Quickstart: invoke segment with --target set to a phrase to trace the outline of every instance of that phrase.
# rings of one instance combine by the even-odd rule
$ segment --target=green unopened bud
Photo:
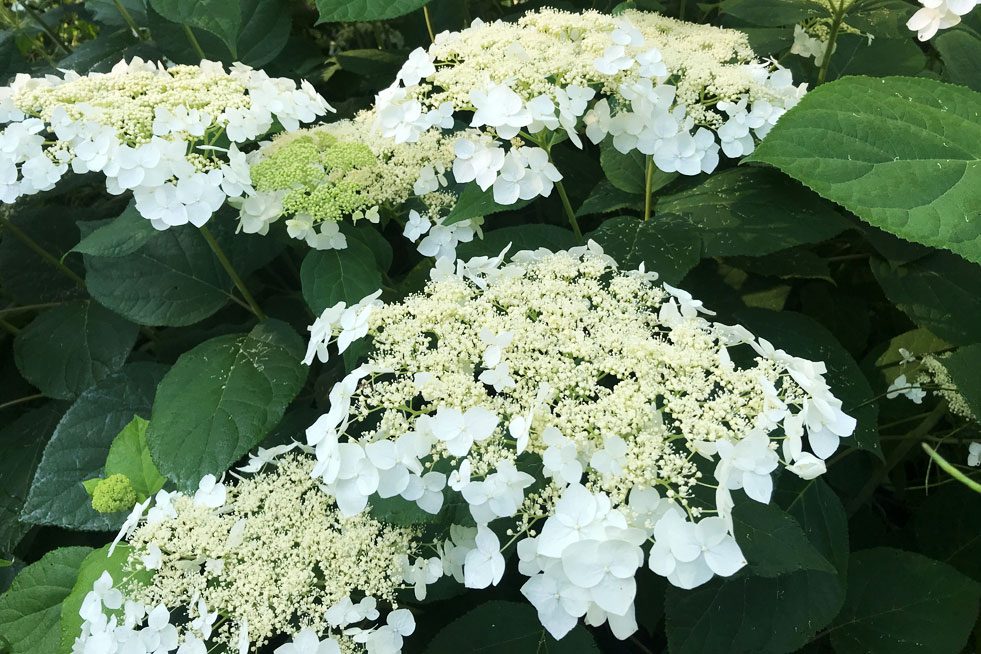
[[[128,478],[122,474],[113,474],[107,478],[99,481],[92,491],[92,508],[100,513],[114,513],[131,509],[137,502],[136,492]]]

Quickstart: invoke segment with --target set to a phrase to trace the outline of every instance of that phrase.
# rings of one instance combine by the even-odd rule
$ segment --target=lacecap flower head
[[[252,652],[267,644],[278,644],[276,654],[315,652],[398,654],[404,638],[415,630],[412,614],[397,605],[397,593],[408,586],[405,569],[421,549],[414,529],[389,525],[364,515],[342,516],[311,473],[316,463],[310,456],[291,452],[296,444],[262,451],[246,469],[259,472],[232,486],[208,474],[193,494],[162,491],[133,509],[113,547],[125,538],[128,546],[124,576],[102,575],[84,601],[80,613],[84,623],[72,650],[77,654],[104,654],[108,652],[170,652],[204,654],[221,646],[231,652]]]
[[[652,13],[628,10],[614,16],[593,11],[575,13],[546,9],[526,14],[516,21],[485,23],[479,20],[460,32],[441,32],[428,50],[418,49],[411,54],[392,85],[376,97],[376,128],[396,142],[413,142],[429,131],[453,126],[453,117],[464,118],[474,128],[494,137],[487,143],[460,138],[453,169],[485,190],[493,186],[495,200],[501,205],[548,194],[562,175],[548,159],[548,147],[565,137],[581,148],[584,137],[597,144],[609,138],[620,153],[642,152],[662,171],[692,175],[715,170],[721,152],[733,158],[749,154],[785,111],[796,104],[806,88],[794,85],[789,71],[755,56],[744,33],[680,21]]]
[[[203,61],[197,66],[179,65],[169,67],[137,58],[120,62],[107,73],[48,75],[41,79],[19,74],[11,85],[0,89],[0,124],[6,124],[0,132],[0,202],[11,203],[23,196],[51,190],[69,169],[78,174],[93,172],[104,174],[107,190],[114,195],[132,190],[138,211],[159,229],[185,224],[203,225],[227,198],[249,196],[252,191],[246,159],[238,147],[280,127],[290,132],[332,110],[308,83],[270,77],[263,72],[238,63],[227,70],[219,63]]]
[[[751,501],[770,502],[777,467],[809,479],[824,473],[826,460],[856,427],[826,383],[824,364],[792,356],[742,327],[711,322],[712,312],[684,290],[656,282],[656,274],[643,270],[621,271],[596,243],[562,252],[527,251],[466,261],[439,260],[424,291],[389,305],[372,296],[354,306],[347,320],[331,315],[312,325],[311,351],[327,356],[360,338],[371,338],[367,360],[330,389],[328,411],[305,431],[318,460],[312,473],[336,499],[342,514],[357,515],[378,498],[399,498],[435,515],[446,504],[466,506],[444,538],[441,554],[444,573],[475,589],[498,583],[507,567],[501,550],[516,545],[519,572],[529,577],[522,591],[537,608],[544,627],[560,638],[581,619],[594,626],[606,622],[621,639],[637,630],[633,610],[637,571],[643,563],[678,587],[690,588],[737,571],[746,563],[732,530],[733,491],[741,489]]]

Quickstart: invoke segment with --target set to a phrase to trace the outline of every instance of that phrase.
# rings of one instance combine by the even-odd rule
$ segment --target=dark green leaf
[[[474,654],[539,654],[545,652],[556,654],[586,654],[599,651],[592,637],[581,623],[560,641],[555,641],[542,627],[534,608],[530,604],[494,600],[480,605],[443,628],[424,650],[425,654],[459,654],[462,646],[467,652]]]
[[[720,4],[720,11],[755,25],[776,27],[783,26],[790,26],[818,13],[820,6],[803,0],[724,0]]]
[[[821,279],[834,283],[827,261],[810,250],[803,248],[792,248],[770,254],[757,257],[736,257],[726,260],[730,264],[748,272],[763,276],[776,277],[784,279]]]
[[[407,51],[394,51],[375,49],[358,49],[339,52],[334,57],[343,69],[359,75],[368,76],[378,76],[392,80],[406,59]]]
[[[307,369],[302,363],[303,345],[298,335],[285,323],[270,320],[260,324],[247,334],[221,336],[205,342],[182,355],[161,382],[155,399],[147,439],[153,460],[162,473],[183,488],[194,488],[205,474],[221,474],[266,436],[282,417],[287,406],[295,397],[305,381]]]
[[[381,288],[382,280],[373,251],[359,241],[349,240],[347,248],[340,250],[312,250],[305,256],[300,271],[303,296],[310,308],[318,315],[326,308],[342,301],[350,305],[357,302]]]
[[[875,37],[871,41],[865,36],[858,34],[840,34],[837,40],[836,48],[829,66],[829,79],[836,79],[849,75],[885,76],[894,75],[916,75],[923,71],[927,63],[926,56],[913,39],[907,38],[889,38]]]
[[[476,184],[466,184],[463,189],[448,216],[444,219],[443,224],[448,225],[466,220],[483,217],[505,211],[511,211],[519,209],[531,203],[527,200],[521,200],[511,205],[500,205],[495,202],[493,196],[493,190],[482,191]]]
[[[658,199],[657,212],[680,216],[698,228],[703,240],[706,256],[749,255],[759,256],[797,245],[822,241],[836,235],[847,228],[847,224],[830,205],[814,194],[774,172],[756,168],[737,168],[714,174],[696,187]]]
[[[644,262],[647,270],[657,272],[662,280],[673,284],[679,282],[701,259],[701,243],[698,232],[687,223],[665,216],[660,215],[646,221],[637,218],[625,217],[612,218],[604,222],[588,236],[599,243],[609,255],[613,257],[622,269],[634,269]]]
[[[845,511],[838,497],[822,479],[806,481],[786,475],[789,488],[780,490],[777,496],[785,510],[797,521],[810,542],[826,560],[832,563],[840,576],[844,578],[847,572],[849,549],[849,540],[847,518]]]
[[[869,223],[912,241],[952,250],[977,263],[981,263],[981,101],[981,95],[968,89],[927,79],[891,77],[882,79],[853,77],[826,84],[807,94],[799,105],[782,118],[749,160],[772,164],[829,199],[839,203]]]
[[[943,58],[947,81],[967,86],[976,91],[981,91],[981,77],[978,73],[981,68],[981,38],[976,34],[961,27],[939,33],[931,42]]]
[[[103,257],[118,257],[134,253],[149,241],[158,231],[152,227],[151,223],[140,215],[135,208],[135,203],[131,203],[118,217],[109,221],[86,235],[72,250],[79,253]]]
[[[606,213],[630,208],[637,209],[643,206],[643,196],[624,191],[616,187],[608,179],[602,179],[592,190],[590,194],[576,212],[577,216]]]
[[[117,527],[122,517],[97,513],[91,508],[90,499],[82,485],[83,481],[101,475],[111,443],[119,432],[137,415],[149,415],[155,390],[165,370],[162,365],[134,362],[81,394],[58,424],[44,452],[22,513],[22,520],[34,524],[55,525],[74,529],[107,531]]]
[[[956,654],[961,652],[978,616],[979,585],[947,565],[917,554],[889,548],[876,548],[855,553],[851,557],[848,576],[849,582],[845,603],[831,630],[832,643],[837,654],[918,654],[924,652],[935,654]]]
[[[888,298],[915,323],[928,329],[939,337],[956,344],[966,344],[981,342],[981,268],[953,255],[945,253],[937,253],[902,266],[894,267],[885,262],[873,260],[871,264],[873,273]]]
[[[237,43],[242,24],[242,13],[239,0],[149,0],[154,10],[164,17],[173,22],[190,27],[195,27],[206,30],[219,37],[229,49],[234,58],[238,56]]]
[[[0,599],[0,643],[7,642],[10,654],[55,654],[60,651],[61,633],[59,625],[61,615],[62,603],[72,590],[79,566],[92,549],[87,547],[66,547],[49,552],[39,561],[23,569],[15,579],[9,590]]]
[[[421,8],[430,0],[315,0],[320,16],[318,23],[329,22],[351,22],[384,20],[404,15]]]
[[[811,544],[801,527],[792,517],[777,507],[747,500],[737,505],[733,512],[734,535],[749,563],[750,569],[755,575],[762,577],[773,577],[791,572],[806,570],[834,573],[836,569]]]
[[[828,573],[803,571],[772,578],[765,578],[741,575],[728,580],[716,579],[691,591],[669,587],[665,598],[666,632],[670,654],[782,654],[798,650],[835,617],[845,595],[836,576]]]
[[[953,566],[976,581],[981,582],[981,496],[960,483],[950,483],[938,488],[929,488],[929,494],[916,509],[913,521],[913,529],[919,549],[926,555]],[[960,455],[964,456],[964,445],[953,445],[951,451],[955,452],[960,448]]]
[[[20,521],[20,514],[36,470],[47,442],[68,405],[61,402],[50,402],[37,409],[26,413],[0,430],[0,460],[4,461],[0,469],[0,556],[8,555],[29,529],[29,525]]]
[[[88,288],[93,297],[104,306],[139,324],[155,326],[181,326],[193,324],[215,313],[229,301],[232,283],[198,230],[188,225],[153,234],[141,247],[127,255],[110,257],[85,255]],[[218,238],[224,247],[230,239]]]
[[[765,338],[794,356],[825,363],[828,371],[825,377],[834,395],[842,401],[844,412],[855,418],[858,423],[854,434],[842,440],[842,447],[852,446],[872,452],[881,457],[877,428],[878,409],[868,382],[855,361],[827,329],[804,315],[790,311],[778,312],[757,309],[750,309],[736,313],[736,319],[753,333]]]
[[[940,360],[945,367],[958,391],[962,396],[975,416],[981,416],[981,364],[981,343],[963,347]]]
[[[648,157],[635,149],[626,155],[613,148],[612,141],[606,140],[601,143],[601,151],[600,160],[601,166],[609,181],[614,187],[624,192],[641,196],[641,204],[645,193]],[[678,177],[678,173],[666,173],[654,167],[651,176],[651,192],[654,193],[665,186]]]
[[[81,292],[76,283],[50,262],[39,255],[14,235],[12,231],[0,223],[0,277],[5,291],[21,304],[29,304],[56,301],[79,296]],[[19,210],[5,218],[11,222],[56,259],[61,259],[78,241],[79,231],[73,220],[73,211],[65,207],[52,206],[37,209]],[[65,264],[78,273],[77,257],[67,257]]]
[[[18,368],[23,376],[49,397],[69,400],[122,367],[137,338],[138,327],[92,301],[82,301],[59,306],[39,314],[14,340],[14,349]]]

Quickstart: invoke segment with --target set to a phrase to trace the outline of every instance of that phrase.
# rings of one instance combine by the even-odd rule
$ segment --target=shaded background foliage
[[[865,1],[834,17],[864,34],[842,33],[832,56],[820,67],[789,53],[795,24],[828,11],[808,0],[634,1],[626,5],[744,30],[760,55],[775,57],[801,80],[822,84],[785,118],[748,162],[695,178],[656,176],[653,219],[643,222],[644,161],[608,148],[558,146],[555,155],[584,230],[625,266],[647,265],[700,298],[726,321],[738,321],[794,354],[827,362],[832,385],[860,426],[820,480],[779,479],[774,506],[739,505],[735,534],[751,564],[737,575],[682,592],[647,574],[636,603],[642,632],[626,643],[580,626],[559,644],[547,638],[513,578],[496,589],[451,598],[433,590],[407,652],[742,652],[933,653],[981,651],[981,629],[976,625],[981,564],[981,498],[939,470],[919,447],[925,442],[959,464],[979,428],[949,414],[943,401],[931,396],[921,406],[884,397],[897,372],[899,346],[916,353],[951,353],[948,370],[975,414],[981,416],[981,100],[981,21],[976,14],[924,46],[904,27],[916,4],[902,0]],[[269,318],[258,322],[199,232],[189,227],[156,233],[122,198],[108,197],[83,177],[69,177],[56,190],[0,209],[0,553],[9,564],[1,570],[0,646],[10,652],[65,652],[60,620],[88,556],[107,542],[123,516],[95,514],[80,482],[105,475],[110,445],[136,415],[149,420],[147,454],[178,487],[193,484],[203,473],[223,471],[254,446],[285,441],[299,434],[326,400],[324,392],[357,354],[309,370],[299,364],[302,336],[313,315],[336,301],[354,301],[382,286],[390,299],[421,287],[429,267],[392,226],[345,226],[349,249],[314,253],[284,238],[238,235],[229,211],[212,218],[212,230]],[[34,0],[0,8],[0,77],[65,69],[101,71],[130,56],[195,64],[200,56],[264,68],[272,75],[309,79],[344,116],[369,105],[375,92],[389,84],[408,52],[444,29],[459,29],[475,18],[508,20],[536,7],[615,9],[612,1],[390,0],[90,0],[58,3]],[[543,246],[557,249],[577,244],[555,197],[503,211],[478,193],[464,193],[451,220],[486,215],[485,239],[461,246],[461,257]]]

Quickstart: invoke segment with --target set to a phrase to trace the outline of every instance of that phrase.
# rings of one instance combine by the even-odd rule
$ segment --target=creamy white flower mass
[[[7,123],[0,132],[0,201],[11,204],[21,197],[51,190],[69,169],[76,173],[101,172],[108,192],[117,195],[132,190],[138,212],[160,230],[184,224],[203,225],[228,198],[247,198],[253,194],[245,158],[236,145],[248,143],[277,128],[294,131],[333,110],[309,83],[269,77],[265,72],[235,63],[228,71],[222,64],[203,60],[198,66],[154,64],[138,58],[117,63],[108,73],[92,73],[82,76],[68,70],[62,77],[18,75],[10,86],[0,88],[0,123]],[[215,145],[225,138],[226,148]]]
[[[331,497],[323,492],[311,473],[316,462],[304,454],[289,453],[296,445],[263,450],[249,464],[253,475],[230,486],[208,474],[193,494],[159,491],[145,517],[150,501],[137,506],[121,533],[128,545],[123,575],[102,574],[81,606],[82,631],[74,643],[73,654],[166,654],[203,654],[219,649],[247,653],[272,642],[288,641],[275,649],[276,654],[399,654],[404,638],[415,630],[411,612],[398,607],[397,592],[416,582],[405,570],[406,562],[421,551],[414,529],[388,525],[366,516],[345,517],[339,513]],[[422,587],[434,580],[427,566],[421,579]],[[435,564],[441,577],[443,564],[437,558]]]
[[[721,151],[732,158],[749,154],[784,112],[796,104],[806,87],[793,85],[789,71],[755,57],[743,33],[685,22],[631,9],[612,16],[593,11],[574,13],[548,9],[526,14],[514,22],[476,22],[464,31],[439,33],[430,49],[414,51],[391,86],[376,96],[376,129],[396,142],[415,142],[430,131],[451,127],[453,116],[469,116],[469,125],[492,139],[478,141],[469,136],[458,141],[453,168],[458,182],[475,181],[483,191],[493,187],[495,202],[506,205],[548,194],[563,177],[550,158],[550,148],[565,137],[582,148],[582,134],[595,144],[610,138],[615,148],[624,153],[639,151],[663,171],[692,175],[715,170]]]
[[[692,588],[717,575],[730,576],[747,563],[733,533],[731,511],[736,501],[770,502],[778,467],[810,480],[824,471],[824,461],[856,427],[826,383],[824,364],[795,357],[740,327],[711,322],[710,311],[684,290],[655,283],[656,274],[643,270],[621,271],[596,243],[556,253],[545,250],[517,252],[506,265],[503,256],[456,263],[440,260],[423,292],[388,305],[371,296],[354,308],[335,307],[312,328],[311,353],[326,350],[351,330],[371,340],[367,360],[330,389],[329,410],[305,431],[318,462],[312,472],[346,515],[357,515],[380,500],[411,502],[430,514],[464,503],[438,550],[444,573],[475,589],[497,584],[507,568],[504,552],[515,546],[525,595],[536,607],[543,625],[559,639],[582,619],[589,625],[608,624],[615,635],[624,639],[637,629],[633,611],[637,572],[644,563],[678,587]],[[421,597],[437,575],[431,560],[405,561],[405,578]],[[341,327],[337,318],[346,311],[357,317]]]

